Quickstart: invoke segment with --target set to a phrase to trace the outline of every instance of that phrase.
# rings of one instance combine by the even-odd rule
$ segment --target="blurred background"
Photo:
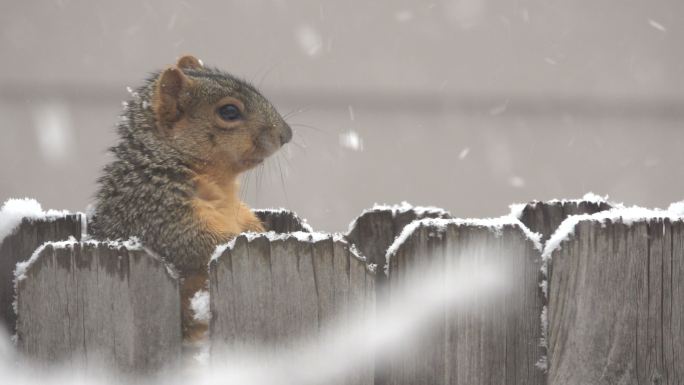
[[[341,231],[362,210],[377,202],[397,203],[404,200],[415,204],[440,206],[460,217],[500,216],[508,211],[508,204],[535,199],[576,198],[589,191],[631,204],[663,208],[684,197],[684,2],[677,0],[456,0],[410,1],[385,0],[309,1],[259,0],[229,1],[3,1],[0,7],[0,198],[33,196],[46,208],[84,210],[96,191],[95,180],[109,158],[106,149],[117,141],[114,129],[129,87],[136,87],[152,71],[174,63],[179,54],[193,53],[205,62],[254,82],[288,119],[295,130],[294,142],[244,179],[243,197],[254,207],[287,207],[306,217],[316,230]]]

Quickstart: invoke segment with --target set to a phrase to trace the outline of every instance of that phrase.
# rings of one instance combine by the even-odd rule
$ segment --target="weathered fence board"
[[[76,367],[97,368],[103,365],[113,367],[125,373],[152,373],[165,367],[177,364],[181,350],[180,303],[177,279],[165,264],[141,249],[120,244],[67,242],[49,243],[37,250],[29,261],[18,266],[17,295],[17,347],[24,355],[43,363],[67,363]]]
[[[82,231],[80,213],[61,217],[38,219],[24,218],[20,225],[9,235],[0,241],[0,327],[4,327],[9,335],[14,333],[16,318],[12,305],[14,298],[13,276],[16,264],[29,258],[37,247],[46,242],[64,240],[70,237],[80,240]]]
[[[528,236],[516,220],[511,218],[509,223],[478,221],[446,220],[429,220],[417,221],[407,227],[388,253],[389,291],[390,308],[399,307],[406,316],[415,317],[418,310],[413,303],[404,304],[405,299],[432,282],[445,282],[436,294],[448,296],[442,303],[427,293],[424,302],[437,301],[433,307],[424,309],[431,317],[420,323],[414,336],[405,337],[407,341],[381,372],[385,383],[393,385],[442,384],[545,384],[545,374],[535,366],[542,355],[540,318],[543,304],[539,281],[541,261],[538,243]]]
[[[239,351],[258,350],[265,353],[284,352],[295,352],[319,341],[331,327],[336,327],[353,317],[373,313],[375,305],[373,273],[362,259],[352,251],[344,240],[321,234],[296,233],[282,236],[262,235],[238,236],[230,246],[215,256],[210,265],[210,298],[212,318],[210,324],[212,359],[224,350]],[[338,383],[373,385],[373,364],[370,360]]]
[[[434,207],[415,207],[405,202],[399,205],[376,205],[370,209],[363,211],[350,225],[346,238],[369,262],[375,264],[381,273],[376,274],[376,303],[377,311],[385,311],[388,300],[386,282],[387,277],[384,273],[387,250],[406,225],[416,220],[427,218],[451,218],[450,214],[444,210]],[[385,381],[384,368],[378,364],[376,376],[376,385],[384,385]]]
[[[626,224],[619,218],[606,218],[585,219],[574,225],[574,234],[560,244],[560,248],[544,251],[550,256],[549,281],[548,339],[549,343],[549,383],[554,385],[593,384],[682,384],[684,380],[684,285],[679,284],[684,278],[684,223],[682,219],[655,218],[637,220]]]
[[[414,220],[426,218],[451,218],[450,214],[442,209],[431,207],[414,207],[406,203],[400,205],[391,206],[377,205],[370,209],[365,211],[351,223],[346,237],[350,243],[355,245],[360,254],[366,257],[369,263],[382,267],[386,265],[385,256],[387,250],[397,236],[402,232],[403,228]],[[378,274],[377,278],[383,281],[384,275]]]
[[[556,230],[561,223],[568,217],[572,215],[591,214],[612,209],[613,208],[611,204],[604,199],[590,195],[586,195],[584,199],[572,200],[555,200],[544,202],[534,201],[526,204],[512,205],[512,207],[518,211],[516,214],[519,220],[532,231],[542,235],[542,241],[546,241]]]
[[[684,275],[684,219],[663,211],[625,222],[609,203],[594,198],[586,200],[535,202],[517,207],[516,215],[493,220],[459,220],[438,209],[413,208],[407,205],[375,207],[354,220],[346,237],[316,233],[295,214],[284,210],[254,210],[271,234],[244,234],[214,256],[210,265],[210,341],[213,353],[228,349],[236,352],[283,353],[285,358],[305,352],[326,356],[339,347],[324,337],[327,331],[343,332],[346,352],[361,358],[361,365],[343,369],[324,383],[371,385],[428,384],[677,384],[684,383],[684,286],[678,283]],[[169,365],[182,365],[179,281],[166,265],[133,244],[80,242],[81,224],[77,215],[45,220],[26,220],[0,244],[0,305],[7,311],[14,296],[12,285],[15,263],[31,259],[17,267],[17,346],[26,356],[44,364],[66,362],[88,368],[104,364],[120,369],[120,373],[153,373]],[[377,311],[379,324],[362,332],[352,328],[360,318],[371,319]],[[542,335],[542,306],[547,305],[547,333]],[[14,312],[0,312],[5,322],[13,322]],[[408,331],[385,340],[397,326]],[[332,373],[337,365],[314,362]],[[49,243],[32,253],[43,242],[69,238],[73,240]],[[370,350],[381,348],[377,365]],[[548,240],[543,256],[539,251],[541,239]],[[535,366],[541,362],[548,366],[548,374]],[[542,280],[548,295],[543,297],[539,285]],[[368,263],[378,263],[378,275]],[[549,348],[539,345],[544,336]]]

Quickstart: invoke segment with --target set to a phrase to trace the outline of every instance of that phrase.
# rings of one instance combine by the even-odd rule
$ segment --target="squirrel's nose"
[[[292,138],[292,131],[288,124],[283,124],[282,129],[280,136],[280,138],[281,146],[289,142]]]

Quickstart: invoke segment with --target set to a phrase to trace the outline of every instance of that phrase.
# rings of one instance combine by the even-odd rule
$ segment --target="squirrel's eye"
[[[228,104],[219,108],[218,113],[223,120],[229,121],[233,121],[237,120],[241,118],[241,113],[238,107],[232,104]]]

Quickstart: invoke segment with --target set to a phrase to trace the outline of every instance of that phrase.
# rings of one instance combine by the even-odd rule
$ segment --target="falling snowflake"
[[[509,178],[509,184],[513,187],[517,188],[521,188],[525,186],[525,180],[522,178],[518,176],[513,176]]]
[[[656,21],[652,19],[648,19],[648,21],[649,25],[655,29],[660,30],[658,31],[666,32],[667,30],[663,25]]]
[[[359,134],[353,130],[349,130],[349,131],[340,135],[340,145],[351,150],[356,151],[363,151],[363,141]]]
[[[407,10],[403,10],[398,12],[395,14],[395,19],[399,22],[407,22],[413,19],[414,17],[413,13],[411,11]]]
[[[297,29],[296,34],[296,38],[301,50],[308,56],[315,56],[319,54],[323,46],[323,41],[321,36],[319,32],[312,27],[307,25],[302,25]]]
[[[470,151],[470,148],[466,147],[459,153],[458,158],[460,160],[461,160],[465,159],[468,155]]]

